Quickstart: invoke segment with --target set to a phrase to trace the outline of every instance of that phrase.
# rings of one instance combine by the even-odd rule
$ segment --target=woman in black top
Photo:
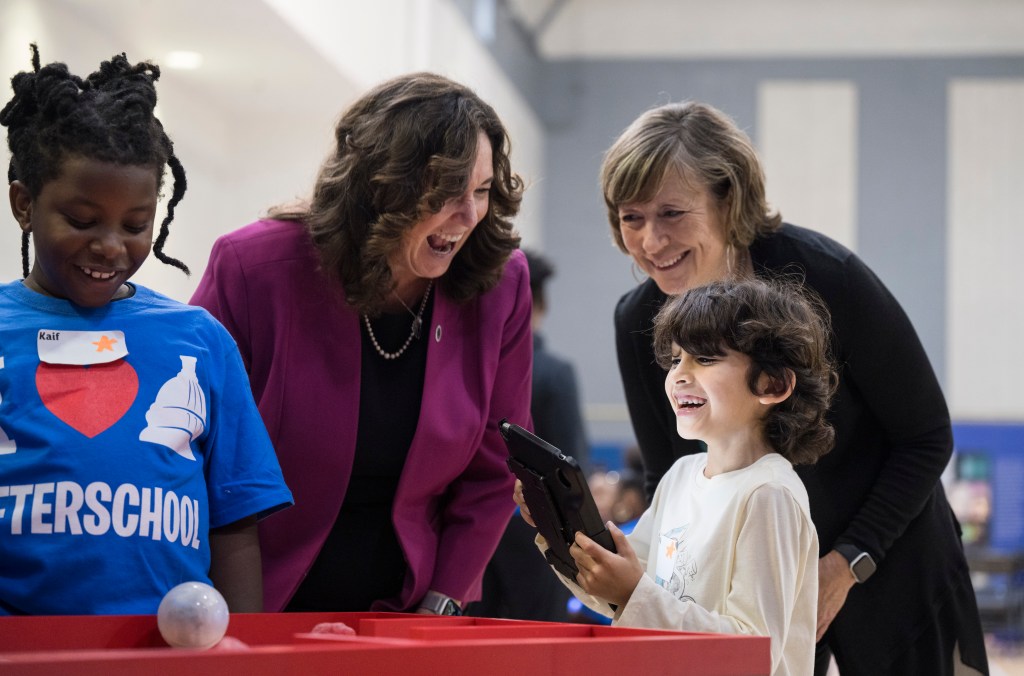
[[[699,443],[680,439],[663,391],[665,374],[655,361],[651,341],[652,319],[666,298],[705,282],[726,277],[796,275],[822,297],[832,316],[833,348],[840,371],[840,386],[829,416],[836,431],[836,447],[816,464],[797,468],[806,486],[820,542],[818,624],[819,656],[816,672],[824,675],[831,651],[843,675],[988,673],[987,662],[978,612],[956,521],[939,480],[952,452],[951,424],[944,397],[913,326],[895,298],[858,256],[824,235],[785,223],[766,204],[762,169],[749,139],[725,114],[701,103],[663,105],[640,116],[607,151],[602,170],[602,187],[615,242],[649,278],[620,299],[615,314],[618,360],[632,422],[644,460],[647,494],[679,456],[701,451]]]

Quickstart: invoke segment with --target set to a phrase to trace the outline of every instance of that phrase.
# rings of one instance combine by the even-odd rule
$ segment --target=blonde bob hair
[[[708,105],[695,102],[669,103],[649,110],[631,123],[607,151],[602,164],[600,180],[614,242],[625,253],[618,208],[625,204],[651,201],[660,189],[665,178],[673,173],[709,190],[718,203],[727,242],[736,247],[748,247],[757,237],[777,230],[781,224],[781,216],[770,208],[765,197],[764,174],[750,139],[727,115]]]

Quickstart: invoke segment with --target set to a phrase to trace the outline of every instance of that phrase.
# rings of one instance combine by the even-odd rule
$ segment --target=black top
[[[310,571],[287,606],[288,611],[366,612],[375,600],[399,598],[407,570],[407,564],[392,523],[392,506],[406,458],[418,423],[424,380],[428,341],[425,329],[400,357],[390,360],[383,358],[373,346],[365,326],[361,323],[362,346],[359,415],[356,449],[351,477],[339,515]],[[374,334],[383,350],[394,353],[403,345],[410,332],[412,316],[404,310],[400,313],[386,313],[370,321]],[[423,326],[429,328],[433,301],[431,296],[423,314]]]
[[[945,400],[925,352],[905,312],[875,274],[851,251],[820,233],[785,224],[778,233],[756,240],[750,248],[755,274],[763,277],[796,272],[820,295],[831,312],[833,349],[841,380],[829,417],[836,430],[836,446],[815,465],[796,468],[806,487],[822,555],[839,542],[849,542],[872,554],[879,571],[865,584],[855,586],[827,636],[836,653],[870,673],[905,650],[957,585],[971,586],[958,528],[939,479],[952,454],[952,430]],[[656,364],[651,341],[652,319],[666,297],[650,279],[620,298],[615,313],[617,353],[629,411],[645,465],[645,487],[649,497],[662,476],[678,457],[702,450],[697,442],[680,439],[664,387],[665,371]],[[961,611],[960,648],[965,662],[984,665],[983,639],[976,610]]]

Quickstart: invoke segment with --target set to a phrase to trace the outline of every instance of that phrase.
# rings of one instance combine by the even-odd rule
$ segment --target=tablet
[[[546,540],[549,548],[546,553],[549,564],[564,575],[574,580],[578,570],[569,552],[577,531],[581,531],[612,552],[616,551],[610,532],[606,529],[596,506],[583,471],[574,459],[518,425],[502,420],[499,428],[510,454],[507,460],[510,470],[522,481],[524,498],[539,532]]]

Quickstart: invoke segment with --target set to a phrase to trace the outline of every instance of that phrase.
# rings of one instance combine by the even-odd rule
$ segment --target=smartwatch
[[[869,553],[861,550],[856,546],[851,544],[836,544],[834,549],[842,555],[848,561],[850,570],[857,583],[864,583],[876,570],[876,565]]]
[[[457,616],[462,615],[462,610],[458,603],[452,598],[434,591],[428,591],[421,602],[419,608],[427,610],[438,615]]]

